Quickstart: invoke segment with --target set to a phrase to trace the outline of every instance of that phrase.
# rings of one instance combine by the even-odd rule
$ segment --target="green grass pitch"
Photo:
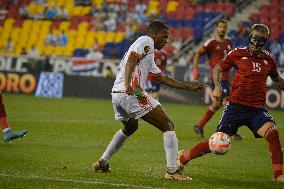
[[[120,123],[114,120],[111,100],[84,99],[76,98],[53,99],[41,98],[30,96],[5,94],[4,98],[10,126],[16,130],[23,129],[29,130],[29,134],[24,138],[8,144],[0,142],[0,188],[4,189],[65,188],[145,188],[188,188],[192,189],[211,188],[284,188],[284,184],[271,182],[272,174],[271,161],[269,156],[267,143],[262,139],[255,139],[248,129],[243,126],[240,131],[246,138],[241,141],[232,141],[232,150],[224,156],[210,154],[198,159],[191,161],[184,172],[193,177],[193,181],[184,182],[180,181],[168,181],[164,179],[166,161],[163,146],[162,134],[155,128],[139,120],[139,130],[130,138],[126,142],[122,149],[111,158],[110,165],[113,172],[104,174],[91,172],[90,167],[91,163],[100,157],[115,132],[122,127]],[[186,105],[178,104],[163,104],[170,117],[174,121],[180,148],[187,149],[192,147],[199,141],[192,129],[193,124],[197,123],[206,110],[207,106]],[[284,111],[271,111],[278,124],[282,144],[284,144]],[[213,118],[206,127],[206,136],[209,137],[214,131],[222,112],[220,110]]]

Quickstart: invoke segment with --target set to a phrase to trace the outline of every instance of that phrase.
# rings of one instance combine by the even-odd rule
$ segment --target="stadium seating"
[[[243,22],[239,24],[247,30],[255,23],[260,23],[264,24],[268,26],[270,30],[270,39],[266,45],[266,47],[270,52],[269,46],[271,42],[277,40],[280,44],[283,52],[284,48],[284,22],[283,17],[284,11],[283,13],[284,7],[284,1],[278,0],[270,0],[268,4],[262,4],[259,9],[258,12],[253,12],[249,17],[249,21],[243,21]],[[234,30],[231,30],[228,35],[232,38],[234,47],[241,46],[246,46],[247,44],[247,36],[246,32],[244,37],[242,32]],[[279,57],[275,57],[277,62]]]
[[[87,50],[96,45],[105,48],[103,52],[106,57],[113,54],[118,57],[122,57],[124,53],[131,43],[131,39],[126,38],[125,28],[123,23],[118,23],[116,31],[107,31],[103,29],[96,30],[96,17],[91,14],[92,8],[100,9],[108,5],[116,5],[120,6],[123,2],[119,0],[108,1],[100,0],[92,0],[92,5],[75,5],[73,0],[47,0],[47,5],[34,3],[37,1],[25,0],[18,1],[10,4],[8,0],[2,0],[2,5],[7,8],[8,12],[4,21],[0,23],[0,31],[1,33],[0,46],[4,48],[10,37],[15,47],[13,55],[20,55],[23,47],[28,50],[34,45],[39,51],[43,55],[71,56],[72,54],[81,56],[84,53],[79,53],[81,48]],[[207,3],[203,5],[198,3],[193,5],[188,0],[144,0],[145,5],[147,6],[146,15],[152,18],[162,17],[166,22],[170,28],[170,34],[169,38],[173,40],[181,37],[183,41],[193,39],[197,42],[203,39],[204,25],[218,15],[223,15],[229,17],[233,16],[236,4],[230,3]],[[68,38],[68,42],[66,46],[51,46],[45,44],[45,39],[51,29],[55,35],[59,35],[63,30]],[[70,18],[66,20],[55,19],[46,17],[46,10],[55,7],[62,7],[66,8]],[[128,13],[135,13],[135,6],[141,1],[134,0],[132,1],[127,1]],[[29,18],[25,18],[20,15],[19,10],[25,5],[29,13]],[[141,28],[137,22],[131,25],[135,35],[139,35],[136,31]],[[264,6],[265,11],[268,11],[266,6]],[[256,14],[254,18],[258,18]]]

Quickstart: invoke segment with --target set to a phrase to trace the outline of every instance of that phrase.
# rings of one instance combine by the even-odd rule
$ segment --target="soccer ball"
[[[216,132],[210,137],[209,142],[209,147],[212,153],[219,155],[223,155],[227,153],[230,149],[231,148],[230,137],[226,134],[222,132]]]

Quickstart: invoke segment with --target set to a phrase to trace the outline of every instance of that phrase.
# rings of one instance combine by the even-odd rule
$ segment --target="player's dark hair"
[[[256,24],[252,25],[252,26],[250,30],[251,33],[253,30],[269,35],[270,32],[268,27],[266,25],[262,24]]]
[[[169,29],[167,25],[162,22],[158,20],[155,20],[151,22],[147,28],[147,31],[146,29],[147,34],[154,34],[160,32],[162,30],[167,30]]]
[[[221,19],[217,21],[216,21],[215,25],[216,27],[220,24],[218,23],[222,23],[226,24],[226,27],[228,25],[226,20],[222,19]]]

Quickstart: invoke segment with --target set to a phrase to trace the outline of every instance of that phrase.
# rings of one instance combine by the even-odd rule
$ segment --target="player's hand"
[[[133,95],[134,92],[130,84],[126,85],[125,86],[125,90],[126,94],[131,95]]]
[[[193,78],[194,80],[198,80],[199,75],[198,68],[196,67],[194,67],[192,73]]]
[[[199,82],[198,83],[194,83],[191,85],[189,90],[192,91],[201,91],[208,87],[205,83]]]
[[[215,86],[215,88],[213,92],[213,96],[216,100],[220,100],[222,95],[222,91],[221,86]]]

